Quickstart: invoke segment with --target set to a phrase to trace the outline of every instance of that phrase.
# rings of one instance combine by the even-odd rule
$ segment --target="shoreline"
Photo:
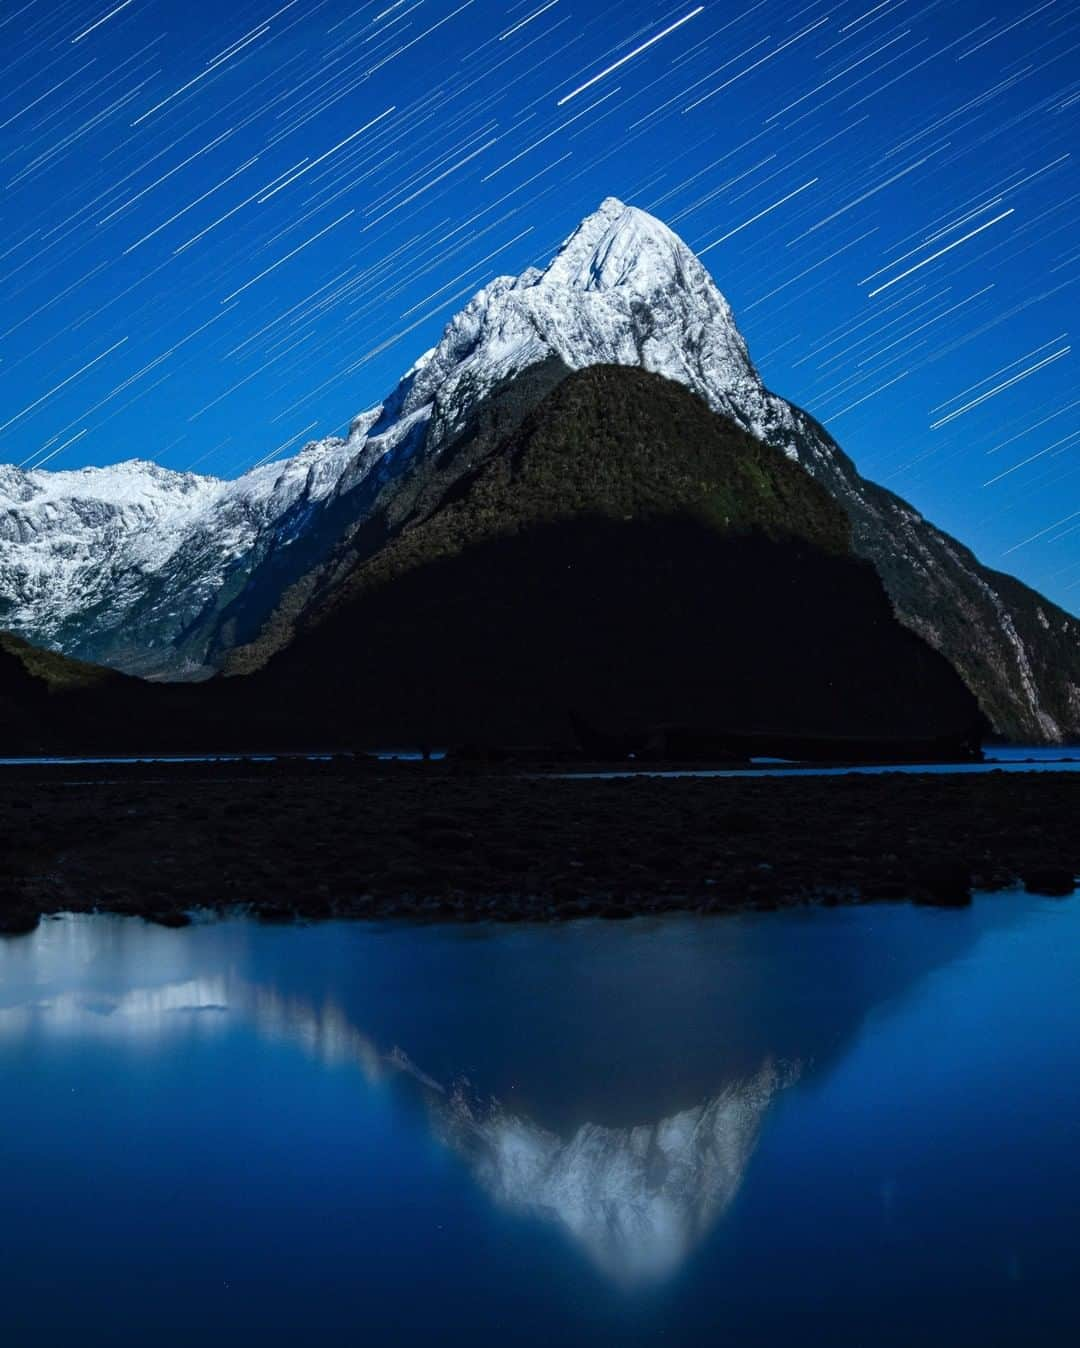
[[[679,911],[717,912],[904,899],[955,906],[970,902],[971,889],[1000,890],[1019,884],[1036,893],[1070,894],[1080,867],[1080,775],[1067,772],[953,774],[946,771],[800,777],[660,777],[646,772],[607,778],[484,770],[448,762],[246,760],[238,763],[112,764],[106,775],[77,764],[2,769],[0,785],[0,934],[33,930],[40,915],[64,911],[128,913],[179,926],[188,911],[245,909],[267,922],[308,918],[411,918],[425,920],[559,921],[581,916],[625,917]]]

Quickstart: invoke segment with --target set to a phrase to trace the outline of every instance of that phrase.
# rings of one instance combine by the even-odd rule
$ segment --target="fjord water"
[[[878,775],[891,772],[964,774],[997,771],[1080,771],[1080,755],[1075,748],[1063,746],[986,746],[982,762],[888,763],[836,766],[807,763],[791,764],[782,759],[752,758],[752,768],[686,769],[666,769],[661,765],[637,764],[633,768],[567,772],[567,776],[611,778],[644,771],[661,776],[743,777],[748,776],[791,776]],[[0,758],[0,767],[75,766],[103,767],[151,763],[166,764],[270,762],[286,759],[320,762],[332,760],[334,753],[271,752],[255,753],[223,752],[210,754],[126,755],[67,757],[43,755]],[[382,760],[417,761],[423,756],[418,749],[374,750],[374,756]],[[427,755],[434,761],[445,759],[447,750],[437,749]]]
[[[384,1343],[970,1344],[1075,1342],[1080,1320],[1074,1285],[1080,1244],[1080,903],[1002,893],[960,911],[891,906],[547,927],[263,926],[231,919],[170,931],[127,918],[49,919],[33,935],[0,942],[0,1325],[9,1344]]]

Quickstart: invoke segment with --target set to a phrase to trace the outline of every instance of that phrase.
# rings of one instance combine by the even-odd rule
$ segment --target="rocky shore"
[[[110,910],[182,925],[189,910],[246,908],[264,920],[333,917],[407,917],[438,920],[562,920],[590,914],[612,918],[687,909],[707,912],[887,900],[964,904],[973,889],[999,889],[1019,884],[1041,894],[1071,894],[1080,864],[1080,773],[888,774],[880,776],[578,779],[517,768],[339,759],[328,762],[31,766],[0,769],[0,933],[32,931],[42,913]]]

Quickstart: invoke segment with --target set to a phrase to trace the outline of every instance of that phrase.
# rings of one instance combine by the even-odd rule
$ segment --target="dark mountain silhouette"
[[[527,413],[516,380],[496,393],[408,489],[409,511],[399,490],[393,504],[292,592],[259,641],[237,653],[221,696],[289,722],[301,707],[308,724],[366,741],[563,743],[572,739],[571,710],[588,724],[643,730],[675,725],[729,732],[919,740],[968,732],[979,720],[975,701],[945,660],[897,621],[873,567],[852,555],[845,514],[804,470],[711,409],[680,385],[634,368],[601,365],[565,377]],[[531,380],[549,383],[550,367]]]
[[[124,706],[141,702],[145,689],[139,680],[105,668],[43,650],[10,633],[0,631],[0,754],[62,752],[68,744],[81,743],[88,725],[99,718],[103,733],[114,712],[122,716]]]
[[[255,643],[236,651],[229,676],[198,684],[150,683],[45,652],[9,636],[0,645],[4,724],[7,752],[451,744],[610,745],[611,752],[799,752],[818,757],[898,756],[962,750],[983,728],[975,700],[944,658],[897,621],[875,570],[851,552],[848,519],[826,491],[795,463],[716,412],[683,386],[632,367],[599,366],[574,373],[551,361],[504,384],[477,406],[466,425],[395,483],[378,513],[339,540],[326,559],[293,585]]]

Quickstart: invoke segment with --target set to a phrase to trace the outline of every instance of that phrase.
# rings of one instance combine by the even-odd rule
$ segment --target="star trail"
[[[659,215],[701,254],[730,302],[765,382],[821,419],[866,474],[898,492],[991,563],[1014,571],[1072,611],[1080,610],[1080,421],[1074,336],[1080,277],[1076,136],[1080,98],[1080,2],[1069,0],[992,7],[970,0],[666,4],[464,0],[302,0],[212,5],[203,0],[125,0],[122,4],[12,0],[0,9],[0,175],[4,229],[0,244],[0,461],[55,470],[136,457],[228,477],[343,429],[357,412],[378,402],[462,303],[491,276],[544,263],[581,218],[611,194]]]

